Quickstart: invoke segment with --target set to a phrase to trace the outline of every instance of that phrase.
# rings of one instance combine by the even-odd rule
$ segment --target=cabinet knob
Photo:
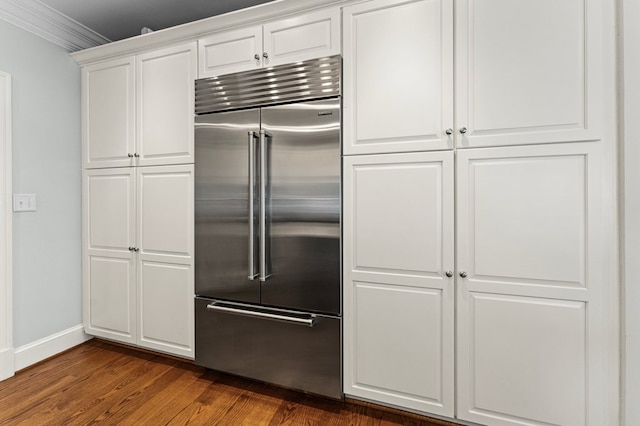
[[[465,127],[461,127],[459,130],[459,131],[461,134],[465,134],[466,133],[468,129]]]
[[[133,251],[134,250],[133,247],[128,247],[129,252],[130,251]]]
[[[139,252],[139,248],[135,247],[133,249],[134,252]]]
[[[445,133],[448,135],[452,135],[453,131],[453,129],[449,128],[445,130]]]
[[[136,158],[139,158],[141,156],[137,153],[135,153],[132,155]]]
[[[254,58],[255,60],[259,60],[260,58],[260,56],[257,52],[255,55],[254,53]]]
[[[465,272],[463,271],[459,273],[459,275],[461,278],[465,278],[469,275]]]
[[[447,271],[446,270],[445,275],[450,278],[451,277],[453,276],[453,272],[451,271]]]
[[[267,52],[263,52],[263,55],[262,56],[266,59],[268,59],[269,56]]]
[[[133,154],[129,153],[126,155],[130,158],[133,158],[135,156]]]

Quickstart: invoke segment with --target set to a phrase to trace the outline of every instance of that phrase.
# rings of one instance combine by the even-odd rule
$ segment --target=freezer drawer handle
[[[300,318],[277,314],[242,309],[224,306],[221,306],[215,302],[207,305],[206,309],[209,311],[216,311],[246,316],[286,322],[310,327],[314,327],[316,320],[316,316],[310,313],[309,318]]]

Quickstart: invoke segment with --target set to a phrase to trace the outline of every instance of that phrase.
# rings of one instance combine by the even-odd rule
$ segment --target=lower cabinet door
[[[194,334],[193,315],[194,275],[193,266],[194,224],[193,165],[177,165],[173,166],[139,167],[137,171],[138,201],[137,207],[138,217],[138,234],[139,250],[138,255],[138,344],[144,347],[190,358],[194,358]]]
[[[139,303],[138,307],[139,327],[139,344],[144,347],[191,358],[194,358],[193,296],[193,271],[191,265],[142,260],[139,265]]]
[[[606,425],[599,409],[605,397],[602,393],[603,349],[603,328],[602,302],[604,298],[602,278],[601,189],[599,143],[566,144],[461,150],[457,154],[457,328],[457,418],[476,423],[490,425]]]
[[[453,152],[448,152],[418,153],[344,157],[344,311],[345,327],[344,394],[428,413],[452,417],[454,413],[454,366],[453,189]]]
[[[85,256],[84,315],[84,323],[85,331],[89,334],[126,343],[136,343],[135,302],[135,265],[128,253],[124,254],[120,257],[110,253],[106,252],[101,254],[96,253]]]
[[[135,253],[129,248],[135,246],[135,173],[129,168],[87,170],[83,174],[83,319],[85,331],[89,334],[126,343],[135,343],[137,338],[136,331],[136,273]]]

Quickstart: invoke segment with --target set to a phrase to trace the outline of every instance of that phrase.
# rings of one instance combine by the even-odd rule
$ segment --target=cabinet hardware
[[[459,273],[459,275],[461,278],[465,278],[469,275],[465,272],[463,271]]]
[[[141,156],[137,153],[135,153],[132,155],[136,158],[139,158]]]
[[[451,271],[447,271],[446,270],[445,275],[450,278],[451,277],[453,276],[453,272]]]
[[[133,251],[135,249],[132,247],[128,247],[129,252],[130,251]]]
[[[256,53],[255,55],[254,53],[254,58],[255,60],[259,60],[260,59],[260,55]]]
[[[468,129],[465,127],[463,127],[459,129],[459,131],[461,134],[465,134],[466,133]]]
[[[449,128],[445,130],[445,133],[448,135],[452,135],[453,131],[453,129],[451,128]]]
[[[267,52],[263,52],[263,57],[266,59],[268,59],[269,56]]]
[[[139,248],[135,247],[133,249],[134,252],[139,252]]]
[[[135,156],[133,154],[129,153],[126,155],[130,158],[133,158]]]

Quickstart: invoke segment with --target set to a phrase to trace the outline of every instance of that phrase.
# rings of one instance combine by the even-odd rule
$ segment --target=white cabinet
[[[131,165],[132,161],[129,155],[135,152],[135,88],[134,57],[127,57],[88,66],[81,68],[82,84],[83,164],[84,168],[115,167]]]
[[[146,53],[136,57],[137,85],[136,107],[137,126],[136,153],[139,157],[137,162],[139,166],[153,165],[194,163],[194,83],[197,72],[197,59],[196,42]]]
[[[86,333],[187,357],[193,357],[193,165],[86,170],[83,177],[84,256],[84,320]]]
[[[340,54],[340,12],[338,8],[333,8],[300,15],[258,26],[218,33],[198,41],[199,57],[200,61],[198,77],[202,78],[282,64],[310,59],[318,57]]]
[[[196,43],[158,50],[134,57],[112,60],[82,68],[83,150],[83,168],[99,168],[141,165],[178,164],[193,163],[193,119],[194,91],[193,86],[197,71]]]
[[[138,230],[137,239],[139,249],[138,255],[138,328],[139,332],[138,343],[142,346],[189,357],[194,357],[194,272],[193,268],[194,236],[194,181],[192,165],[177,166],[145,167],[138,168],[137,177],[138,196],[137,203]]]
[[[454,328],[454,253],[453,249],[454,229],[453,152],[448,152],[420,153],[344,157],[344,274],[344,313],[345,325],[344,390],[346,394],[445,416],[452,416],[454,412]]]
[[[160,49],[132,57],[108,61],[84,67],[82,71],[83,97],[83,214],[84,252],[83,256],[84,320],[86,333],[186,357],[193,357],[193,165],[176,165],[194,163],[194,82],[197,71],[196,42],[188,44]]]
[[[598,342],[602,342],[605,319],[602,312],[604,293],[603,270],[601,142],[592,142],[457,150],[455,173],[452,151],[354,156],[344,157],[344,310],[345,328],[344,391],[347,395],[438,415],[455,416],[459,419],[485,425],[544,424],[578,425],[603,423],[597,407],[602,399],[604,357]],[[454,217],[456,233],[456,267],[452,266]],[[454,358],[456,369],[455,398],[453,376]],[[453,195],[454,181],[456,190],[455,216]],[[454,298],[456,343],[454,352]]]
[[[602,335],[601,234],[600,144],[583,143],[462,150],[457,152],[456,183],[457,269],[453,269],[453,194],[454,176],[452,151],[344,157],[345,235],[345,394],[439,415],[454,416],[453,359],[457,359],[457,419],[492,425],[516,424],[524,419],[532,424],[586,424],[588,408],[599,401],[601,360],[597,343]],[[456,356],[453,351],[454,279],[457,287]],[[455,279],[445,275],[456,270]],[[597,411],[589,420],[597,422]]]
[[[454,146],[462,148],[595,140],[600,138],[600,56],[599,0],[536,1],[514,0],[477,1],[467,0],[457,1],[454,14],[453,0],[375,0],[347,7],[343,10],[345,154],[383,153],[449,149]],[[455,102],[453,92],[454,80],[456,89]]]
[[[199,67],[198,78],[202,78],[259,68],[262,66],[262,26],[253,27],[219,33],[198,41],[199,59]]]
[[[83,177],[83,312],[85,333],[129,343],[135,343],[137,338],[136,329],[136,295],[135,254],[129,249],[135,246],[136,231],[135,204],[135,170],[131,168],[110,169],[85,171]]]
[[[283,20],[268,23],[263,26],[263,66],[273,66],[320,57],[340,54],[340,11],[337,7],[296,16]]]
[[[447,135],[445,130],[453,127],[453,0],[375,0],[343,8],[344,30],[343,34],[344,66],[344,154],[381,153],[447,149],[453,147],[453,135]]]
[[[601,376],[602,359],[599,353],[604,321],[601,309],[603,294],[602,269],[602,201],[600,144],[596,142],[466,150],[459,150],[457,156],[457,267],[460,274],[457,279],[457,364],[458,418],[488,425],[527,424],[547,424],[570,425],[603,424],[594,408],[603,400]]]
[[[544,0],[535,2],[506,0],[479,1],[464,0],[456,2],[456,126],[459,147],[471,147],[559,142],[600,139],[598,110],[601,104],[599,83],[602,79],[599,47],[601,11],[598,0]],[[465,134],[458,133],[461,127],[468,128]]]

